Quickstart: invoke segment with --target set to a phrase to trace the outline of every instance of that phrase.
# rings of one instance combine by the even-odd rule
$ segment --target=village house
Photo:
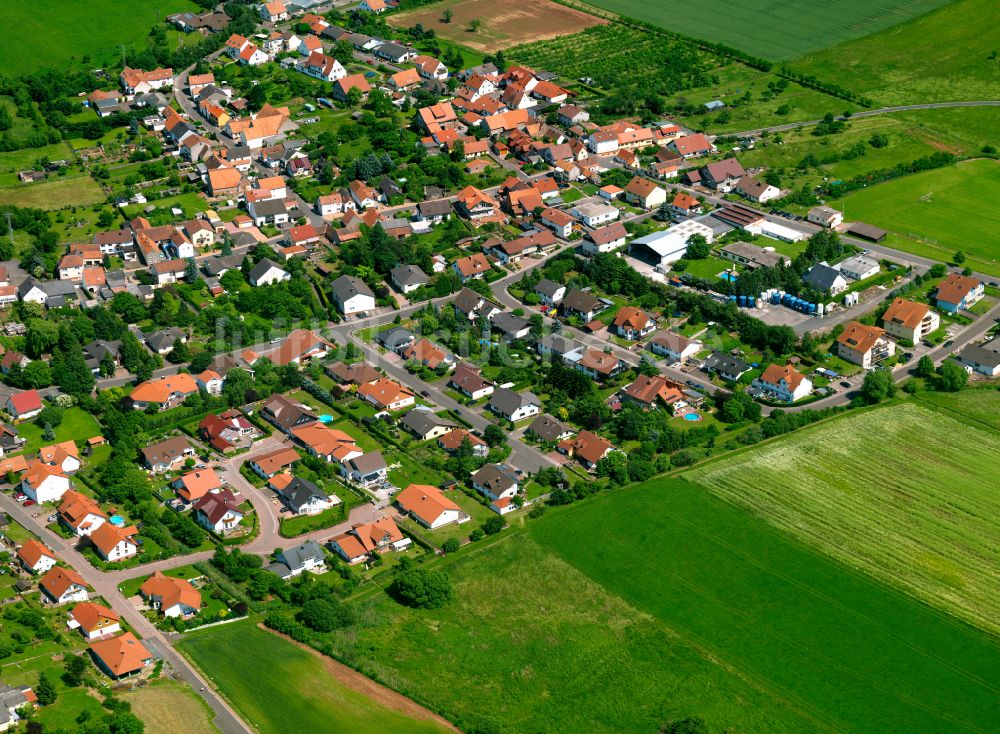
[[[736,182],[734,189],[737,194],[747,199],[756,203],[762,204],[780,197],[781,193],[779,188],[748,175],[745,175]]]
[[[497,387],[490,398],[487,408],[496,415],[510,422],[514,422],[537,415],[540,411],[540,400],[533,394],[529,392],[520,393],[505,387]]]
[[[344,478],[357,485],[365,487],[383,483],[387,480],[388,466],[380,451],[371,451],[343,462],[341,466],[341,473]]]
[[[29,461],[20,481],[20,490],[30,499],[39,504],[59,500],[70,487],[71,483],[70,479],[60,468],[49,465],[37,460]]]
[[[355,276],[344,275],[334,280],[332,286],[332,293],[334,302],[340,312],[346,316],[372,311],[375,307],[375,299],[374,294],[364,282]]]
[[[160,611],[163,616],[170,618],[187,618],[196,614],[202,606],[201,593],[186,579],[166,576],[161,571],[155,571],[139,588],[139,593],[151,609]]]
[[[100,639],[121,632],[120,616],[117,612],[103,605],[87,601],[77,603],[67,615],[67,628],[72,629],[77,629],[87,641]]]
[[[589,431],[585,430],[579,432],[576,437],[562,441],[558,446],[559,451],[574,459],[586,469],[593,469],[599,461],[615,448],[610,441]]]
[[[247,462],[248,466],[259,476],[265,479],[269,479],[280,473],[289,469],[300,460],[299,454],[293,449],[289,447],[283,447],[254,457]]]
[[[462,362],[457,365],[449,381],[448,385],[462,393],[472,400],[476,400],[491,395],[495,385],[482,377],[479,370],[467,363]]]
[[[730,382],[736,382],[745,374],[750,370],[750,366],[742,359],[736,356],[723,353],[719,351],[713,351],[704,361],[701,368],[706,372],[716,374],[723,379]]]
[[[581,246],[583,252],[588,255],[612,252],[625,245],[629,233],[622,222],[616,221],[604,226],[587,231]]]
[[[129,404],[136,410],[145,410],[150,406],[155,406],[157,410],[161,411],[173,408],[183,403],[186,398],[199,392],[198,386],[194,378],[188,373],[179,373],[149,380],[141,383],[134,388],[128,397]]]
[[[189,458],[194,457],[196,452],[185,437],[177,436],[139,449],[143,459],[143,464],[146,468],[154,473],[161,473],[173,470],[180,466]]]
[[[470,476],[470,482],[473,488],[485,496],[490,502],[490,509],[498,514],[502,515],[516,509],[515,499],[521,490],[518,474],[511,468],[504,464],[486,464]]]
[[[808,396],[812,391],[813,386],[811,381],[804,375],[795,370],[794,365],[790,363],[783,364],[771,363],[764,371],[751,385],[777,400],[790,403]]]
[[[901,297],[894,299],[882,317],[883,326],[888,334],[897,339],[904,340],[915,345],[939,328],[940,324],[940,316],[926,304],[906,300]]]
[[[410,515],[416,522],[425,527],[433,530],[448,524],[462,521],[468,518],[458,505],[448,498],[437,488],[429,485],[411,484],[396,495],[395,503],[401,511]]]
[[[465,282],[472,279],[481,279],[484,275],[492,270],[492,266],[484,254],[480,253],[476,253],[458,259],[453,263],[453,267],[461,282]]]
[[[89,648],[91,655],[100,669],[113,679],[118,680],[132,676],[142,672],[145,667],[153,663],[153,656],[132,633],[129,631],[115,637],[110,637],[92,642]]]
[[[331,428],[324,424],[317,421],[295,429],[292,435],[302,446],[308,454],[321,459],[329,463],[342,463],[363,453],[352,437],[343,431]]]
[[[690,339],[670,330],[656,333],[649,341],[649,348],[653,353],[667,358],[668,363],[685,362],[703,349],[703,343],[696,339]]]
[[[224,536],[238,529],[246,513],[241,509],[238,501],[230,490],[223,488],[208,493],[195,502],[192,508],[195,521],[204,528],[219,535]]]
[[[45,573],[55,566],[58,560],[54,553],[40,541],[30,538],[22,543],[17,549],[16,554],[17,559],[26,570],[33,574]]]
[[[658,374],[653,376],[639,375],[635,381],[622,390],[619,394],[623,401],[637,405],[645,410],[655,409],[661,402],[665,405],[671,405],[683,399],[683,395],[680,384],[662,375]]]
[[[39,581],[39,588],[54,604],[59,605],[71,602],[83,602],[88,600],[88,586],[85,580],[72,568],[57,566],[50,569]]]
[[[847,361],[867,369],[879,362],[895,354],[895,343],[886,336],[885,330],[877,327],[864,325],[857,321],[853,321],[846,325],[842,333],[837,339],[837,355]]]
[[[648,179],[636,175],[625,188],[624,193],[625,200],[648,210],[657,208],[666,202],[666,191]]]
[[[969,308],[982,298],[985,291],[983,283],[974,277],[951,273],[938,285],[935,296],[935,302],[938,308],[948,313],[956,313]]]
[[[367,560],[374,552],[397,551],[404,551],[412,545],[412,539],[405,537],[391,517],[382,517],[372,522],[354,526],[348,532],[334,538],[328,544],[331,550],[336,553],[349,564],[355,564]]]
[[[357,390],[356,394],[380,410],[388,410],[393,411],[400,410],[415,404],[415,395],[411,390],[388,378],[383,377],[373,382],[360,385]]]
[[[455,428],[438,437],[437,442],[439,447],[449,453],[454,453],[467,443],[473,456],[484,458],[489,454],[489,447],[486,442],[474,434],[467,430],[459,428]]]
[[[96,501],[77,491],[70,489],[64,493],[58,511],[59,522],[77,537],[85,537],[91,533],[109,519]]]
[[[618,312],[608,330],[625,339],[636,340],[643,338],[657,328],[654,319],[640,309],[630,306],[624,306]]]
[[[278,551],[277,561],[264,568],[284,579],[293,578],[307,572],[320,573],[326,570],[325,556],[321,546],[314,541],[309,540],[300,545]]]
[[[133,537],[139,532],[135,526],[118,527],[110,522],[106,522],[97,527],[89,536],[90,542],[98,556],[109,562],[123,561],[138,554],[138,545]]]

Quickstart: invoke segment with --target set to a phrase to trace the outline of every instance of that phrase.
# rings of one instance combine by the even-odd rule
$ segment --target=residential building
[[[978,344],[971,344],[963,348],[955,357],[958,363],[975,372],[993,378],[1000,376],[1000,339],[994,338]]]
[[[571,436],[573,432],[569,427],[548,414],[541,414],[528,426],[527,433],[532,434],[537,437],[540,441],[547,443],[555,443]]]
[[[480,253],[473,253],[475,254],[460,258],[453,263],[453,267],[461,282],[465,282],[471,279],[481,279],[484,275],[492,270],[492,266],[484,254]]]
[[[592,321],[598,313],[606,309],[606,304],[590,292],[579,289],[572,289],[567,292],[560,305],[564,315],[577,317],[584,323]]]
[[[533,290],[539,297],[542,304],[551,307],[556,307],[563,299],[566,293],[566,286],[562,284],[543,278],[536,285]]]
[[[42,411],[43,407],[41,396],[37,390],[32,389],[13,393],[7,399],[5,405],[6,412],[17,422],[30,419],[37,415]]]
[[[632,340],[639,340],[655,330],[656,326],[654,319],[640,309],[630,306],[624,306],[618,312],[608,330],[625,339]]]
[[[590,431],[583,430],[574,438],[563,440],[558,447],[559,451],[576,460],[585,468],[590,469],[594,468],[598,462],[615,448],[610,441]]]
[[[385,482],[387,477],[388,467],[380,451],[371,451],[344,462],[341,467],[341,474],[350,481],[358,485],[367,487]]]
[[[219,489],[203,496],[193,504],[193,513],[195,521],[204,528],[222,536],[226,535],[238,529],[246,513],[240,507],[239,503],[230,490],[226,489]]]
[[[588,227],[595,228],[613,221],[617,219],[619,215],[619,210],[615,207],[609,204],[592,201],[585,201],[576,205],[571,213]]]
[[[846,325],[842,333],[837,339],[837,353],[842,359],[867,369],[879,362],[893,355],[895,351],[895,343],[886,336],[885,330],[877,327],[864,325],[855,320]]]
[[[138,554],[138,545],[134,538],[138,531],[135,527],[129,526],[120,528],[110,522],[106,522],[97,527],[89,536],[90,542],[97,554],[106,561],[110,562],[123,561]]]
[[[508,466],[503,464],[486,464],[470,476],[470,482],[473,488],[485,496],[490,502],[490,509],[497,513],[503,515],[517,508],[513,501],[521,491],[518,474]]]
[[[713,351],[704,361],[702,365],[702,369],[707,372],[716,374],[723,379],[732,382],[736,382],[745,374],[750,370],[750,366],[742,359],[734,355],[730,355],[717,351]]]
[[[593,349],[586,349],[577,361],[572,364],[574,368],[594,379],[601,381],[615,377],[627,368],[627,364],[613,354]]]
[[[373,382],[360,385],[357,390],[357,395],[381,410],[400,410],[415,404],[415,394],[407,388],[388,378],[383,377]]]
[[[410,264],[404,264],[398,266],[390,271],[390,276],[393,286],[401,293],[405,295],[416,290],[429,282],[429,277],[418,266]]]
[[[666,191],[648,179],[636,175],[624,189],[624,198],[628,201],[648,210],[657,208],[666,202]]]
[[[517,392],[508,388],[496,387],[486,407],[496,415],[510,422],[514,422],[537,415],[540,411],[540,400],[533,394],[529,392]]]
[[[471,451],[473,456],[484,458],[489,454],[489,447],[484,440],[467,430],[459,428],[455,428],[438,437],[437,443],[439,447],[449,453],[453,453],[457,451],[467,442]]]
[[[940,316],[926,304],[906,300],[900,297],[893,300],[889,307],[883,315],[882,320],[885,331],[896,339],[905,340],[915,345],[935,331],[940,327]]]
[[[372,311],[375,307],[375,299],[374,294],[364,282],[355,276],[343,275],[335,280],[332,285],[333,299],[339,311],[346,316]]]
[[[254,286],[265,286],[287,281],[291,280],[291,274],[279,266],[268,258],[263,258],[251,269],[248,275],[248,282]]]
[[[325,558],[322,548],[314,541],[307,541],[300,545],[285,549],[278,553],[278,561],[265,567],[264,569],[272,572],[285,579],[294,577],[306,572],[321,572],[326,569]]]
[[[852,256],[839,263],[835,266],[838,271],[847,278],[857,281],[873,277],[880,272],[880,265],[877,260],[864,256]]]
[[[436,414],[429,408],[419,406],[409,411],[399,420],[401,425],[421,440],[430,440],[445,435],[457,427],[454,423]]]
[[[147,666],[153,664],[153,656],[131,632],[125,632],[121,635],[92,642],[89,647],[90,653],[101,670],[113,679],[117,680],[138,674]]]
[[[830,207],[824,206],[818,206],[809,210],[807,217],[807,221],[828,228],[837,228],[843,221],[843,213]]]
[[[728,243],[717,249],[717,255],[721,258],[744,266],[751,270],[761,267],[776,267],[780,264],[787,266],[791,264],[791,258],[776,252],[773,248],[765,248],[742,241]]]
[[[777,187],[760,180],[749,175],[745,175],[738,180],[734,187],[735,192],[747,199],[762,204],[777,198],[781,197],[781,190]]]
[[[96,501],[77,491],[70,489],[63,494],[58,511],[59,521],[77,537],[83,537],[87,536],[109,519]]]
[[[72,568],[57,566],[52,568],[42,576],[39,582],[39,588],[51,601],[57,605],[73,602],[82,602],[88,600],[88,586],[85,580]]]
[[[723,193],[727,193],[733,190],[739,181],[746,176],[746,172],[741,163],[735,158],[728,158],[707,165],[700,169],[701,181],[707,187]]]
[[[824,263],[819,263],[812,266],[802,277],[802,281],[806,284],[821,292],[827,292],[832,296],[847,290],[847,281],[839,270]]]
[[[194,615],[200,610],[202,604],[201,593],[186,579],[166,576],[161,571],[156,571],[140,586],[139,591],[151,609],[158,610],[167,618],[187,618]]]
[[[142,448],[140,452],[143,458],[143,463],[146,468],[154,473],[161,473],[175,469],[184,463],[186,459],[195,456],[195,450],[184,436],[177,436]]]
[[[446,497],[436,487],[418,484],[410,484],[395,496],[395,503],[401,511],[407,513],[418,523],[429,529],[435,529],[451,523],[459,522],[467,517],[458,505]]]
[[[402,533],[392,518],[382,517],[372,522],[354,526],[350,531],[334,538],[328,544],[331,550],[336,553],[348,563],[353,564],[367,560],[373,552],[404,551],[412,545],[412,541]]]
[[[935,301],[938,308],[948,313],[956,313],[969,308],[981,299],[984,294],[984,284],[974,277],[951,273],[939,284],[935,296]]]
[[[39,504],[59,500],[70,487],[70,479],[61,469],[36,460],[29,462],[21,478],[20,489],[30,499]]]
[[[452,374],[448,384],[472,400],[476,400],[491,395],[494,390],[494,384],[482,377],[480,371],[471,365],[463,362],[458,364]]]
[[[87,601],[77,603],[67,615],[67,626],[71,629],[78,629],[85,639],[90,640],[100,639],[121,632],[120,616],[117,612],[103,605]]]
[[[289,469],[300,460],[299,454],[293,449],[289,447],[284,447],[255,456],[246,463],[260,477],[268,479],[279,473]]]
[[[199,392],[199,388],[193,376],[188,373],[178,373],[149,380],[138,385],[134,388],[128,397],[128,401],[135,410],[146,410],[150,405],[161,411],[176,407],[182,403],[186,398]]]
[[[779,401],[791,403],[806,397],[812,392],[813,386],[811,380],[795,369],[793,364],[789,363],[784,364],[772,363],[764,371],[751,385],[757,389],[763,391]]]
[[[670,363],[679,362],[683,363],[703,349],[703,345],[701,341],[694,339],[690,339],[670,330],[656,333],[649,341],[649,348],[655,354],[666,357]]]
[[[45,573],[55,566],[58,560],[54,553],[43,543],[36,539],[32,538],[26,540],[17,548],[16,555],[17,559],[26,570],[33,574]]]
[[[588,255],[612,252],[625,245],[629,233],[622,222],[616,221],[610,224],[587,231],[581,246],[582,251]]]

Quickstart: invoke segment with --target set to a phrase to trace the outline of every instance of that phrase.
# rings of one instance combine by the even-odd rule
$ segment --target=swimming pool
[[[683,419],[687,421],[692,421],[692,422],[701,420],[701,416],[694,412],[691,412],[684,414]]]
[[[118,526],[116,527],[121,527],[125,525],[125,519],[119,515],[113,515],[109,518],[109,522],[113,525]]]
[[[318,420],[322,423],[326,424],[334,421],[334,416],[327,414],[323,414],[318,417]]]

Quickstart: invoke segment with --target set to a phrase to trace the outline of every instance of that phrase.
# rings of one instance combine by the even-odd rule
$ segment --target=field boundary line
[[[812,596],[842,609],[841,604],[823,593],[770,568],[762,565],[733,546],[704,530],[672,511],[660,508],[660,511],[704,537],[739,556],[754,566],[772,575],[808,592]],[[829,666],[843,671],[849,676],[860,677],[869,682],[873,688],[893,693],[898,699],[930,714],[932,717],[945,720],[973,731],[979,731],[988,734],[989,730],[985,730],[974,724],[962,721],[955,721],[948,713],[942,713],[928,707],[907,695],[900,695],[868,675],[860,675],[857,670],[841,664],[832,658],[818,654],[815,656],[829,662]],[[876,584],[880,588],[896,593],[901,593],[894,585],[887,585],[801,542],[784,531],[771,525],[760,518],[754,518],[764,523],[783,539],[849,572],[850,574]],[[659,571],[674,578],[682,585],[710,602],[727,608],[735,616],[746,618],[746,614],[728,604],[723,600],[710,595],[686,580],[672,573],[666,568]],[[950,663],[917,647],[896,635],[888,628],[888,634],[923,656],[941,663],[958,673],[960,678],[976,681],[978,677],[955,667]],[[848,610],[855,616],[867,621],[874,629],[883,630],[882,625],[874,622],[861,612],[853,610]],[[626,598],[633,605],[642,610],[642,605],[630,599],[628,594],[614,591],[616,595]],[[747,511],[721,499],[709,491],[709,495],[741,512]],[[791,640],[781,633],[776,631],[775,636],[791,644]],[[702,491],[708,490],[691,482],[686,483]],[[991,691],[999,690],[989,684],[982,686]],[[932,611],[939,611],[917,599],[915,599]],[[575,566],[590,578],[594,580],[581,566]],[[696,637],[688,633],[683,633],[681,638]],[[729,660],[729,656],[718,653],[718,657]],[[706,649],[715,650],[711,645],[705,644]],[[913,599],[907,594],[901,594],[908,599]],[[652,615],[658,622],[660,617]],[[975,631],[984,632],[973,627]]]

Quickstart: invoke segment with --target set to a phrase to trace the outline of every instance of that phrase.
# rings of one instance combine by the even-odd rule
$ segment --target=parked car
[[[37,503],[33,500],[29,499],[25,499],[25,500],[23,504],[26,508],[27,507],[33,506]]]
[[[850,382],[845,380],[840,382],[840,385],[845,388],[849,388],[852,386]]]
[[[943,345],[945,348],[950,347],[954,344],[954,340],[952,339],[948,339],[950,340],[945,341]]]
[[[18,502],[22,502],[27,499],[26,495],[20,492],[18,492],[14,494],[14,499]]]
[[[420,393],[423,397],[428,398],[430,397],[430,394],[428,390],[421,390]]]

